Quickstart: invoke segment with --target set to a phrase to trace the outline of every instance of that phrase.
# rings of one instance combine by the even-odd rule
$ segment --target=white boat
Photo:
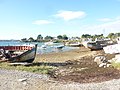
[[[54,48],[61,49],[65,46],[63,45],[59,45]]]
[[[67,45],[73,47],[78,47],[82,46],[82,44],[74,43],[72,44]]]
[[[47,42],[43,44],[50,46],[48,45],[53,45],[53,42]]]
[[[65,45],[73,47],[79,47],[84,45],[78,42],[76,43],[68,43]]]
[[[48,47],[46,45],[42,45],[41,47],[42,49],[46,49]]]

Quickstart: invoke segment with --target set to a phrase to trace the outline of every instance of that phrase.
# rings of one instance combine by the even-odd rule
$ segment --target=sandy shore
[[[83,47],[78,48],[80,49],[74,50],[63,52],[55,53],[41,54],[37,54],[35,61],[36,62],[65,62],[66,61],[79,59],[81,57],[91,54],[91,51],[90,50]]]

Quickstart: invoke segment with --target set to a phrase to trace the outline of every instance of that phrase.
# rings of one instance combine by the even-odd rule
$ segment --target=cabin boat
[[[94,42],[88,42],[87,45],[87,49],[88,47],[91,51],[94,50],[99,50],[103,49],[103,46],[98,43]]]
[[[18,62],[23,62],[32,63],[34,61],[36,54],[37,48],[37,44],[33,45],[35,46],[0,46],[0,63],[2,61],[6,61],[11,63]]]

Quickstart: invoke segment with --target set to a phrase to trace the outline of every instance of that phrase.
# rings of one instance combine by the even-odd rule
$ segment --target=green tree
[[[64,40],[68,40],[68,39],[67,35],[63,35],[62,37]]]
[[[109,33],[109,35],[107,37],[111,39],[112,39],[116,36],[115,35],[114,33]]]
[[[91,38],[92,36],[88,34],[84,34],[80,37],[85,38]]]
[[[31,37],[27,40],[30,42],[34,42],[34,41],[33,37]]]
[[[62,35],[58,35],[57,38],[59,39],[63,39],[63,36]]]
[[[54,39],[53,38],[52,36],[46,36],[45,39],[50,40]]]
[[[27,38],[24,38],[20,40],[23,42],[27,42]]]
[[[115,33],[116,38],[117,37],[120,37],[120,33]]]
[[[43,40],[43,38],[41,34],[40,33],[37,37],[37,41],[39,41]]]

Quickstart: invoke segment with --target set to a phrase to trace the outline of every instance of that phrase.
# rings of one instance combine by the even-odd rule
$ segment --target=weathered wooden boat
[[[20,51],[31,50],[33,47],[33,45],[17,45],[13,46],[0,46],[0,49],[12,51]]]
[[[87,49],[88,47],[91,51],[94,50],[99,50],[103,49],[102,45],[98,44],[100,43],[92,42],[88,42],[87,45]]]
[[[23,62],[32,63],[34,61],[36,54],[37,48],[37,44],[34,45],[36,46],[0,46],[0,58],[1,60],[0,61],[7,61],[11,63],[18,62]]]

